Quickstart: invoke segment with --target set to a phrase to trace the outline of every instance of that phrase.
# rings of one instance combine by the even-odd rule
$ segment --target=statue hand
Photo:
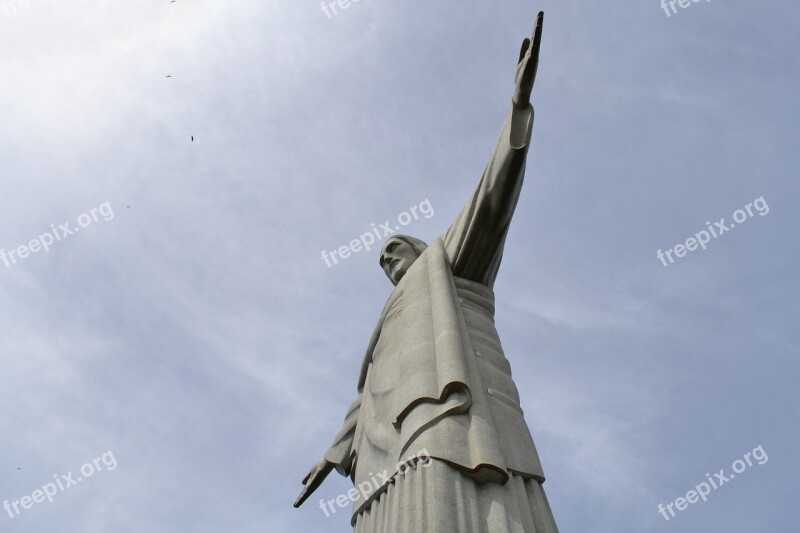
[[[328,462],[327,460],[323,459],[314,465],[302,481],[304,488],[294,503],[294,507],[297,508],[319,487],[334,467],[333,463]]]
[[[513,102],[517,107],[526,108],[529,104],[538,66],[540,48],[544,14],[543,12],[539,12],[535,26],[532,40],[527,38],[523,41],[519,60],[516,71],[516,90],[513,98]]]

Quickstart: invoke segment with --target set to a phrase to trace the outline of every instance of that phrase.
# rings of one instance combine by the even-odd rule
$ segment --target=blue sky
[[[0,501],[15,501],[111,450],[118,464],[11,518],[0,510],[0,531],[260,533],[349,531],[348,510],[326,517],[316,504],[348,490],[348,481],[334,475],[300,510],[291,508],[304,474],[326,449],[354,396],[362,353],[391,287],[377,263],[378,250],[361,251],[329,269],[320,257],[428,198],[436,214],[412,222],[404,231],[430,241],[446,229],[474,187],[495,142],[513,91],[514,64],[540,8],[547,13],[534,101],[536,118],[526,180],[496,286],[497,324],[548,479],[546,487],[561,532],[795,531],[798,520],[798,327],[798,59],[799,6],[787,0],[756,3],[733,0],[694,3],[668,17],[655,0],[595,3],[508,0],[501,5],[385,0],[364,0],[328,19],[316,1],[119,0],[112,3],[0,0],[0,155],[3,176],[0,247],[7,252],[107,202],[115,215],[0,270]],[[666,267],[655,256],[762,196],[770,208]],[[668,504],[760,445],[768,457],[666,522],[657,504]]]

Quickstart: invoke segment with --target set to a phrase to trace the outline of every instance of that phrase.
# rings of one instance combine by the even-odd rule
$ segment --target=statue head
[[[427,247],[426,243],[416,238],[405,235],[396,235],[387,239],[380,253],[379,262],[384,271],[393,284],[396,286],[411,266]]]

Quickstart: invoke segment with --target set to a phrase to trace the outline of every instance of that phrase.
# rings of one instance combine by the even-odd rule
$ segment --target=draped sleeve
[[[530,143],[533,121],[533,109],[530,105],[523,109],[512,105],[505,122],[495,149],[474,192],[446,233],[442,236],[454,276],[471,280],[492,288],[500,265],[506,236],[521,190],[524,175],[527,152]]]
[[[353,444],[361,403],[361,393],[358,397],[351,405],[348,411],[342,428],[333,441],[332,445],[325,454],[324,458],[335,466],[337,472],[344,476],[351,475],[352,471],[354,456]]]

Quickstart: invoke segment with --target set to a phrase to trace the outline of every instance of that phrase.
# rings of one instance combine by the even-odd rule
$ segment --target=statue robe
[[[352,521],[358,533],[425,533],[478,532],[551,533],[557,530],[541,486],[544,476],[534,443],[523,416],[518,394],[494,324],[494,283],[502,257],[504,243],[522,184],[533,119],[533,108],[519,109],[512,105],[496,148],[475,191],[451,227],[419,256],[389,297],[368,346],[360,374],[357,399],[350,408],[343,427],[325,456],[342,475],[349,475],[360,492],[353,506]],[[397,466],[407,458],[422,455],[432,459],[423,467],[416,463],[405,471]]]

